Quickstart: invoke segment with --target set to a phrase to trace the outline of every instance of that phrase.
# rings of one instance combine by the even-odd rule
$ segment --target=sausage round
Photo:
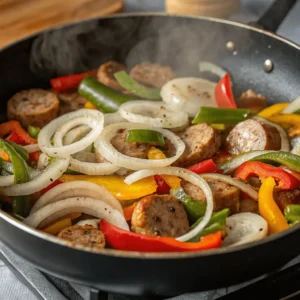
[[[227,137],[225,145],[226,150],[230,153],[236,155],[246,152],[256,150],[279,150],[281,146],[281,138],[279,133],[277,129],[271,125],[260,123],[259,121],[248,119],[248,120],[238,123],[231,131]]]
[[[68,227],[62,230],[58,235],[58,237],[63,239],[69,242],[72,246],[79,245],[86,247],[96,248],[101,249],[105,247],[105,238],[103,232],[91,225],[85,225],[83,226],[77,225],[69,227]]]
[[[132,216],[131,225],[132,225],[131,229],[135,232],[142,234],[156,236],[178,237],[188,232],[189,230],[189,224],[187,214],[182,203],[177,199],[169,195],[155,195],[157,194],[147,196],[140,200],[135,208]]]
[[[40,127],[44,126],[52,120],[57,117],[59,106],[59,102],[56,95],[52,92],[41,89],[31,89],[22,91],[16,94],[8,101],[7,108],[8,119],[20,121],[21,125],[25,127],[29,125]]]

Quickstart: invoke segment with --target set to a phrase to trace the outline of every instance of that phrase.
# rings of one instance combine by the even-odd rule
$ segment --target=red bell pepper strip
[[[212,159],[208,159],[206,160],[191,166],[187,168],[189,170],[197,174],[210,173],[219,173],[219,171],[216,165]]]
[[[40,191],[40,194],[41,196],[54,187],[62,183],[61,181],[57,180],[55,180],[55,181],[50,184],[50,185]]]
[[[169,194],[170,190],[170,187],[160,175],[154,175],[154,178],[156,182],[157,186],[157,188],[156,193],[159,194]]]
[[[187,243],[178,241],[174,238],[167,237],[153,236],[149,236],[128,231],[126,231],[115,226],[102,219],[100,223],[100,229],[104,234],[105,238],[109,245],[115,249],[128,251],[151,252],[174,252],[197,251],[210,249],[219,247],[222,242],[222,236],[221,231],[201,237],[200,241],[195,243],[187,242]]]
[[[31,137],[22,127],[18,121],[13,120],[0,124],[0,138],[6,138],[6,140],[14,142],[21,145],[33,144],[37,144],[37,140]]]
[[[235,177],[240,179],[245,180],[252,176],[258,176],[261,180],[268,177],[272,177],[276,180],[278,184],[278,188],[286,190],[298,188],[300,183],[298,179],[289,173],[278,167],[259,162],[245,162],[236,170]]]
[[[215,88],[215,96],[216,102],[219,108],[236,108],[236,106],[233,95],[231,87],[230,75],[227,73],[218,83]]]
[[[282,165],[278,167],[280,168],[287,172],[291,174],[295,177],[300,181],[300,173],[293,170],[285,166]]]
[[[53,89],[57,92],[61,92],[77,88],[80,83],[85,77],[90,76],[95,76],[97,72],[96,70],[92,70],[92,71],[76,74],[58,77],[50,80],[50,83]]]
[[[35,152],[29,153],[29,161],[30,163],[37,162],[39,160],[39,156],[40,156],[42,152],[40,151]]]

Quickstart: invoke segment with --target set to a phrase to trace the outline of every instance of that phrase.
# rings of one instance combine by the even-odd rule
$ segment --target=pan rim
[[[256,248],[263,244],[270,243],[278,239],[282,239],[287,236],[294,233],[300,229],[300,223],[280,233],[269,236],[259,241],[230,248],[223,248],[194,252],[152,253],[142,253],[138,252],[109,249],[105,249],[97,251],[91,251],[91,249],[83,247],[71,247],[63,240],[32,228],[19,221],[0,209],[0,218],[21,230],[38,238],[63,246],[70,248],[74,251],[82,251],[87,252],[91,255],[117,256],[117,257],[137,259],[189,259],[210,256],[216,256],[224,254],[233,253],[251,248]],[[243,28],[269,36],[287,44],[292,47],[300,51],[300,46],[293,42],[274,33],[245,24],[234,21],[210,17],[200,16],[193,16],[181,14],[170,14],[162,12],[144,12],[134,13],[125,13],[113,15],[88,18],[59,25],[42,30],[21,38],[0,48],[0,53],[21,42],[42,34],[70,26],[95,20],[113,19],[131,17],[152,17],[172,17],[193,19],[197,19],[230,25]]]

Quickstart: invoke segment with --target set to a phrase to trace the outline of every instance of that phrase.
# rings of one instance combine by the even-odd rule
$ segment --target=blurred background
[[[94,17],[105,15],[128,12],[161,12],[200,15],[210,16],[229,19],[242,22],[256,21],[266,10],[271,5],[274,0],[62,0],[0,0],[0,47],[30,34],[50,27],[69,22]],[[300,29],[298,17],[300,13],[300,2],[299,0],[278,31],[278,34],[282,35],[300,44]]]

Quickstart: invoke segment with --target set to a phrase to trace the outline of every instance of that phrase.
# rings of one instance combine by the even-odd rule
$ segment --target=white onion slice
[[[42,151],[50,156],[55,157],[60,157],[65,158],[72,154],[80,151],[92,144],[102,131],[103,127],[104,118],[102,113],[96,110],[86,109],[82,109],[63,115],[60,117],[55,119],[45,126],[40,132],[38,138],[38,145]],[[73,143],[69,145],[63,145],[63,138],[62,134],[67,128],[72,129],[72,124],[74,127],[74,124],[81,125],[89,125],[92,129],[90,133],[89,133],[79,141]],[[56,135],[55,140],[56,145],[54,146],[51,145],[51,139],[53,135]],[[80,118],[81,123],[77,118]],[[76,118],[76,121],[72,120]]]
[[[292,153],[297,155],[300,156],[300,144],[296,144],[293,148],[291,152]]]
[[[155,101],[137,100],[127,102],[121,105],[119,109],[120,115],[125,119],[131,122],[137,123],[141,123],[156,127],[167,128],[174,128],[181,127],[188,124],[188,114],[183,111],[176,111],[176,112],[168,110],[165,106],[165,103],[160,101],[159,102]]]
[[[89,126],[85,125],[81,125],[67,132],[63,138],[63,145],[69,145],[81,139],[88,134],[91,130],[91,129]]]
[[[125,230],[129,230],[128,225],[123,215],[117,210],[113,208],[109,205],[103,201],[92,198],[86,197],[73,197],[58,201],[50,204],[43,207],[32,214],[25,218],[24,223],[34,228],[43,222],[43,225],[46,226],[61,217],[69,213],[80,212],[88,214],[100,219],[104,218],[110,223],[116,226]]]
[[[257,201],[258,199],[258,194],[251,186],[244,183],[237,179],[231,177],[227,175],[225,175],[214,173],[203,173],[205,174],[201,174],[200,176],[205,179],[211,179],[223,182],[236,187],[247,194],[248,195],[254,200]]]
[[[75,225],[82,226],[88,225],[93,226],[93,227],[98,229],[99,228],[100,220],[101,219],[89,219],[85,220],[82,220],[75,224]]]
[[[66,182],[58,185],[54,187],[48,191],[38,199],[34,205],[31,210],[31,214],[43,207],[51,203],[59,201],[65,199],[75,197],[89,197],[101,200],[120,212],[123,215],[123,210],[121,205],[119,201],[108,191],[104,188],[98,185],[91,182],[81,181],[69,181],[71,182]]]
[[[22,147],[29,153],[31,153],[35,152],[40,151],[40,149],[38,145],[39,144],[32,144],[28,145]]]
[[[4,187],[13,185],[14,183],[14,175],[8,175],[6,176],[0,176],[0,187]]]
[[[70,163],[69,168],[70,170],[74,171],[88,175],[110,175],[114,173],[118,170],[120,169],[120,167],[109,162],[97,163],[99,162],[84,162],[77,159],[75,159],[71,157],[70,159]]]
[[[268,232],[268,226],[266,221],[260,215],[248,212],[243,213],[239,213],[231,216],[226,219],[226,227],[227,235],[223,242],[223,247],[230,247],[252,242],[262,239],[267,236]]]
[[[300,110],[300,97],[297,97],[296,99],[291,102],[288,106],[283,109],[282,113],[285,114],[291,114],[298,110]]]
[[[138,170],[148,168],[153,168],[164,167],[170,165],[180,157],[184,151],[185,145],[183,141],[176,135],[170,131],[163,129],[149,126],[144,124],[132,123],[115,123],[117,124],[112,124],[105,127],[100,136],[95,142],[94,145],[95,149],[103,155],[107,160],[111,162],[115,165],[126,168],[130,170]],[[113,147],[110,141],[114,137],[116,133],[120,129],[149,129],[154,130],[159,132],[173,144],[175,148],[175,155],[169,158],[152,160],[129,157],[121,153]]]
[[[203,192],[206,198],[206,210],[202,220],[197,226],[187,233],[175,239],[179,241],[186,242],[194,237],[206,226],[210,219],[213,211],[213,197],[211,189],[205,180],[204,180],[197,174],[186,169],[175,167],[169,167],[165,168],[140,170],[130,175],[125,178],[124,183],[131,184],[146,177],[152,176],[157,174],[160,175],[174,175],[182,178],[186,180],[199,187]]]
[[[167,82],[161,89],[161,96],[163,100],[166,104],[168,109],[175,111],[184,111],[188,113],[190,117],[195,117],[199,110],[201,106],[217,107],[214,94],[216,83],[204,79],[198,78],[188,78],[177,78]]]
[[[221,78],[223,78],[226,74],[227,73],[224,69],[217,65],[213,63],[209,62],[201,61],[199,64],[199,71],[202,72],[209,72]]]
[[[48,166],[50,159],[50,158],[47,154],[43,153],[41,153],[41,156],[40,154],[39,159],[37,165],[37,169],[41,170]]]
[[[261,117],[256,116],[252,118],[254,119],[274,127],[277,129],[280,135],[281,139],[281,149],[279,150],[287,152],[290,151],[290,143],[289,138],[285,130],[279,125],[266,119]]]
[[[115,123],[126,122],[126,120],[121,116],[119,112],[114,112],[116,113],[108,113],[104,114],[104,124],[105,126],[110,124]]]
[[[220,170],[222,170],[224,174],[228,174],[232,172],[245,162],[250,160],[258,156],[272,152],[275,152],[271,150],[254,150],[256,151],[251,151],[244,153],[241,154],[233,158],[226,161],[219,166]]]
[[[50,165],[41,173],[37,177],[32,180],[28,182],[19,184],[15,184],[11,186],[3,188],[2,191],[5,195],[10,196],[29,195],[39,191],[48,186],[53,182],[59,178],[67,170],[69,163],[69,158],[64,159],[60,159],[56,158],[54,162]]]

